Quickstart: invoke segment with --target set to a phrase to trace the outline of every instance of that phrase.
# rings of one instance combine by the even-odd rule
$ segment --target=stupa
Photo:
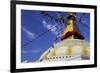
[[[85,41],[84,38],[84,37],[81,33],[77,25],[76,24],[76,13],[70,12],[68,15],[67,19],[68,21],[67,25],[62,35],[61,40],[60,42],[56,43],[54,43],[54,47],[51,47],[42,54],[38,61],[57,61],[61,60],[59,61],[75,60],[80,60],[84,59],[88,60],[90,57],[90,49],[89,42]]]

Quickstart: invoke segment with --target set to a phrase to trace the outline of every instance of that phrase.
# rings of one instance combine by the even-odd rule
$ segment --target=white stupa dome
[[[46,51],[44,52],[40,58],[41,61],[41,59],[46,61],[51,60],[58,60],[59,57],[60,59],[61,60],[65,60],[69,59],[68,57],[70,57],[71,60],[72,56],[73,57],[81,56],[79,57],[84,56],[89,57],[90,56],[90,52],[89,43],[84,40],[76,39],[66,39],[58,43],[54,44],[54,48],[50,48]],[[66,59],[65,58],[66,56]]]

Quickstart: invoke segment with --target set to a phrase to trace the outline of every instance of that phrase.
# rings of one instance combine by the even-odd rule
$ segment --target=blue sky
[[[48,18],[48,17],[43,15],[42,13],[41,15],[41,11],[27,10],[21,10],[21,61],[24,62],[35,62],[40,57],[42,53],[52,46],[55,41],[56,37],[58,37],[57,41],[56,42],[60,41],[60,38],[59,38],[64,30],[64,29],[66,26],[67,25],[62,25],[62,23],[58,22],[57,22],[53,19]],[[85,25],[80,23],[77,23],[78,26],[83,36],[84,36],[86,41],[89,41],[90,39],[90,15],[89,13],[85,13],[85,14],[82,18],[82,22],[86,24]],[[51,15],[56,18],[57,18],[57,17],[56,13],[58,12],[47,12]],[[66,20],[67,21],[66,17],[67,17],[68,12],[61,12],[61,13]],[[75,20],[79,20],[79,19],[82,15],[84,13],[77,13],[76,16],[77,14],[77,19]]]

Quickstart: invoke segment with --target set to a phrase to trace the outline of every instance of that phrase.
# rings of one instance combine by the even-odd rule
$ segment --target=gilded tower
[[[67,18],[68,20],[67,26],[66,27],[63,33],[63,37],[62,35],[61,40],[63,40],[67,38],[70,39],[84,39],[84,38],[79,29],[76,23],[76,13],[69,13]]]

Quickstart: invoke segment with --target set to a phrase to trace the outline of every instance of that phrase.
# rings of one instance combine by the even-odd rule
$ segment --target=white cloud
[[[53,34],[57,35],[59,32],[56,26],[59,24],[55,23],[55,25],[52,25],[48,23],[44,20],[43,19],[43,23],[42,21],[44,27],[51,31]]]
[[[23,54],[28,53],[38,53],[42,51],[43,50],[32,49],[34,50],[22,50],[22,53],[25,53]]]
[[[58,28],[54,27],[50,30],[53,32],[55,32],[57,29]]]
[[[48,29],[51,29],[52,27],[52,25],[47,23],[44,19],[42,22],[44,27]]]
[[[23,63],[28,63],[28,60],[24,60]]]
[[[48,23],[44,20],[43,19],[43,24],[47,24]]]
[[[29,38],[33,38],[32,39],[36,37],[36,34],[35,34],[31,32],[27,29],[24,27],[22,27],[22,30],[27,34]]]
[[[53,26],[49,24],[45,26],[48,28],[46,29],[51,29],[52,27]]]

